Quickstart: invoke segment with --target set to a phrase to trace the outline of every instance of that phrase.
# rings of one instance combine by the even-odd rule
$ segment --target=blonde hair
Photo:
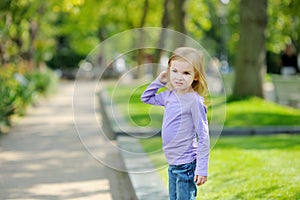
[[[208,89],[205,71],[204,66],[204,56],[202,52],[196,49],[188,47],[180,47],[176,49],[175,49],[168,62],[168,74],[169,74],[171,63],[174,60],[181,60],[189,63],[193,66],[195,74],[195,79],[192,83],[192,87],[194,91],[201,95],[206,101],[208,98]]]

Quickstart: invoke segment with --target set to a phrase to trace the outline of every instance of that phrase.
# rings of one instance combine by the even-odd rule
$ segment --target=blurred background
[[[299,28],[299,2],[294,0],[259,1],[219,0],[164,0],[160,1],[146,0],[131,1],[127,0],[116,1],[78,0],[54,0],[47,2],[43,2],[32,0],[3,0],[0,4],[0,41],[0,63],[2,67],[12,64],[25,65],[32,68],[37,68],[46,65],[68,78],[74,76],[74,69],[78,68],[79,64],[96,45],[117,33],[135,28],[153,26],[173,29],[190,36],[200,43],[212,57],[217,57],[225,71],[236,66],[239,49],[244,48],[253,52],[257,51],[255,43],[260,42],[260,48],[265,48],[262,57],[266,57],[267,72],[274,73],[279,73],[281,64],[280,55],[285,48],[285,44],[293,44],[296,50],[300,49]],[[135,59],[141,63],[148,59],[158,60],[159,54],[150,51],[144,59]],[[245,45],[238,47],[238,43],[244,36],[249,42]],[[262,37],[261,41],[251,42],[258,37]],[[246,32],[248,27],[253,32]],[[242,53],[247,54],[247,50]]]
[[[95,116],[94,100],[95,96],[94,86],[104,79],[103,89],[108,92],[110,107],[113,101],[120,111],[118,117],[124,115],[126,125],[160,129],[162,117],[162,110],[155,110],[140,101],[140,96],[149,80],[154,79],[168,60],[169,52],[164,49],[170,39],[174,48],[188,44],[184,39],[169,38],[165,30],[172,30],[190,37],[202,46],[210,57],[206,66],[211,105],[208,109],[208,118],[211,125],[217,125],[223,129],[222,137],[217,137],[211,157],[211,169],[210,181],[198,190],[205,199],[300,199],[299,188],[299,135],[289,133],[300,133],[300,69],[300,1],[295,0],[83,0],[0,0],[0,133],[6,133],[11,130],[17,134],[0,134],[0,157],[1,161],[0,196],[10,199],[14,197],[23,198],[32,191],[32,198],[37,198],[36,194],[49,193],[48,199],[70,197],[84,197],[88,199],[95,194],[112,194],[113,199],[127,199],[118,196],[130,190],[127,178],[115,172],[85,160],[88,156],[74,132],[74,118],[77,113],[72,110],[72,100],[76,99],[83,114],[82,118],[84,135],[95,145],[94,149],[114,163],[121,161],[118,147],[106,148],[111,141],[91,137],[88,133],[98,135],[100,127],[91,125]],[[154,137],[139,140],[144,150],[150,154],[154,151],[161,149],[161,137]],[[25,115],[28,106],[40,111],[40,115],[31,115],[20,129],[11,129],[15,116]],[[134,37],[124,37],[116,41],[114,46],[103,46],[99,45],[119,34],[135,29]],[[157,169],[166,164],[162,152],[157,152],[161,154],[152,160]],[[144,45],[155,37],[156,48],[134,49]],[[60,183],[66,184],[73,183],[76,178],[76,184],[66,185],[66,194],[57,194],[55,189],[64,190]],[[146,27],[157,27],[158,33],[153,38]],[[125,73],[128,78],[131,71],[130,80],[125,84],[119,81]],[[53,100],[39,107],[40,97]],[[167,183],[167,170],[159,172],[163,180]],[[104,110],[96,115],[105,120]],[[94,182],[83,184],[84,180],[95,180],[100,182]],[[55,93],[59,98],[53,99],[48,96]],[[111,125],[103,120],[102,127]],[[74,97],[76,87],[78,91],[77,98]],[[221,123],[213,124],[211,118]],[[79,80],[74,88],[74,79]],[[92,186],[93,192],[86,192]]]
[[[0,5],[0,67],[1,123],[9,124],[8,116],[17,112],[22,113],[22,108],[34,100],[36,94],[45,92],[56,81],[56,77],[74,80],[80,66],[83,78],[99,78],[99,73],[104,78],[118,77],[128,69],[147,63],[158,63],[162,60],[166,61],[166,53],[160,49],[164,47],[165,36],[163,30],[157,42],[158,49],[141,49],[124,56],[115,51],[115,60],[107,62],[100,55],[96,66],[84,61],[86,57],[97,45],[116,34],[131,29],[145,27],[158,27],[171,29],[187,35],[199,42],[212,58],[214,64],[224,75],[224,85],[227,95],[239,97],[256,96],[298,107],[300,97],[294,94],[300,89],[292,85],[282,85],[291,89],[282,95],[274,89],[275,85],[267,74],[295,74],[299,71],[300,49],[299,2],[294,0],[277,0],[271,1],[263,0],[164,0],[160,1],[148,0],[131,1],[127,0],[53,0],[49,1],[25,0],[1,0]],[[133,43],[143,43],[146,39],[141,31],[140,37],[124,39],[118,45]],[[140,78],[145,75],[146,70],[139,70],[133,77]],[[151,71],[152,78],[158,74],[159,69],[156,64]],[[183,46],[185,41],[174,41],[174,47]],[[293,93],[292,97],[282,98],[287,93]],[[283,70],[284,64],[294,69]],[[288,50],[288,56],[283,57]]]
[[[148,0],[131,1],[127,0],[110,1],[100,0],[54,0],[47,2],[32,0],[3,0],[0,4],[0,63],[2,68],[10,64],[28,65],[33,68],[37,68],[46,65],[52,69],[61,70],[64,76],[68,76],[68,69],[78,68],[79,64],[98,44],[117,33],[135,28],[151,26],[169,28],[191,36],[205,48],[211,56],[216,57],[224,66],[235,67],[239,49],[238,43],[246,33],[247,40],[251,41],[253,37],[264,37],[261,46],[266,48],[263,57],[266,57],[267,71],[271,73],[280,73],[280,55],[285,48],[285,44],[293,44],[296,50],[300,50],[299,6],[299,2],[294,0],[259,1],[219,0],[164,0],[160,1]],[[245,48],[255,51],[255,43],[249,43]],[[151,51],[149,56],[154,57],[155,53]],[[242,32],[251,28],[252,32]],[[242,20],[244,26],[240,25]],[[252,27],[252,23],[257,25]]]

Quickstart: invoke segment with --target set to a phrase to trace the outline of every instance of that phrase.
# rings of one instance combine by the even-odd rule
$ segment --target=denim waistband
[[[189,163],[182,164],[178,165],[168,165],[171,167],[179,167],[190,164],[195,164],[196,162],[196,158],[195,160]]]

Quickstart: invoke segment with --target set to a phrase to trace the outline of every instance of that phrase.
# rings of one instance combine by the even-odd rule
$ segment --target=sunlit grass
[[[140,99],[142,92],[146,89],[146,85],[138,87],[125,85],[127,86],[109,87],[107,88],[110,94],[113,101],[119,109],[130,124],[136,126],[148,126],[152,127],[157,128],[161,127],[161,125],[163,114],[163,107],[150,105],[143,103]]]
[[[275,136],[251,136],[229,137],[221,137],[211,152],[209,170],[209,181],[204,185],[198,188],[198,199],[220,199],[225,200],[248,199],[300,199],[300,158],[300,139],[298,135],[277,135]],[[160,168],[165,165],[164,153],[152,153],[161,148],[161,139],[157,137],[141,140],[141,143],[157,168],[159,173],[167,186],[167,168]]]
[[[275,103],[258,98],[254,97],[242,100],[238,101],[227,102],[226,109],[227,113],[226,115],[225,126],[233,127],[238,126],[267,126],[290,125],[300,125],[300,110],[285,106],[282,106]]]

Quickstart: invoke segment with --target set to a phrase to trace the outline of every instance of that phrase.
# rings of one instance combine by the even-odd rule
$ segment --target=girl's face
[[[189,63],[185,61],[181,60],[172,60],[170,64],[170,70],[169,68],[170,78],[170,82],[172,86],[176,89],[178,94],[183,94],[188,92],[192,92],[193,90],[191,86],[193,82],[195,79],[195,74],[193,66]]]

